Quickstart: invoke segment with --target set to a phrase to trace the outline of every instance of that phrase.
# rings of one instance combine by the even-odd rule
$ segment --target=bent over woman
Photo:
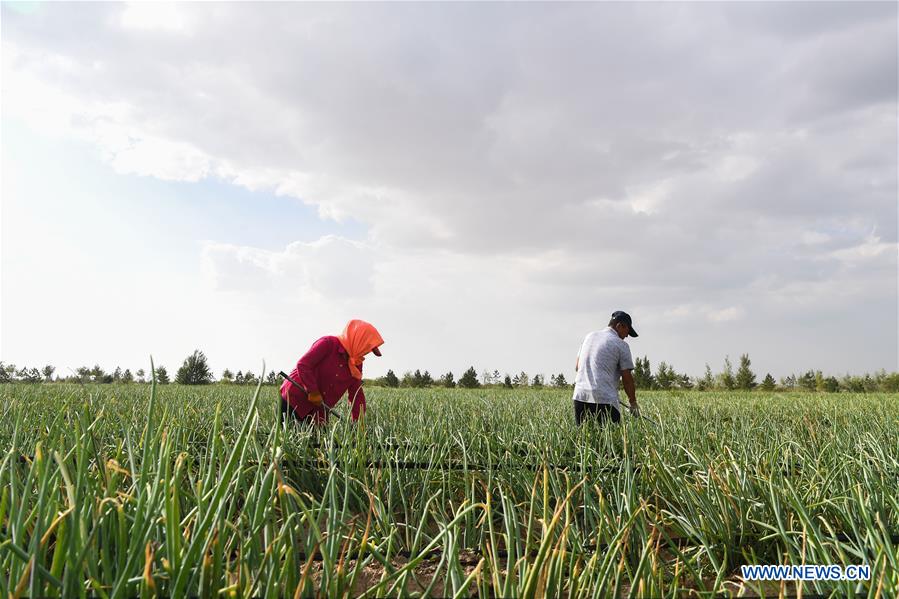
[[[368,352],[381,357],[380,347],[383,343],[383,339],[374,326],[365,321],[354,319],[349,322],[340,336],[324,336],[317,340],[299,360],[289,376],[303,388],[286,379],[280,387],[281,409],[281,421],[290,413],[299,421],[321,423],[327,421],[328,413],[325,407],[333,408],[346,392],[352,408],[352,420],[356,421],[365,410],[366,402],[361,383],[362,377],[362,364]]]

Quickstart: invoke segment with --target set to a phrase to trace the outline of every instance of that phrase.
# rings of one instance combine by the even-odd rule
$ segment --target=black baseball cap
[[[629,336],[634,337],[638,337],[638,334],[633,327],[632,323],[632,319],[630,315],[625,312],[621,311],[615,311],[611,316],[611,320],[617,323],[623,323],[629,326]]]

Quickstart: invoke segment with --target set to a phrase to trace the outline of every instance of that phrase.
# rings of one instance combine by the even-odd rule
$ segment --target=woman
[[[300,384],[303,389],[288,380],[284,381],[280,389],[282,422],[289,410],[299,421],[321,423],[327,420],[327,411],[323,403],[333,408],[346,392],[352,407],[352,420],[356,422],[365,409],[365,397],[361,385],[363,360],[369,352],[381,357],[379,346],[383,344],[383,339],[373,325],[364,321],[354,319],[349,322],[340,336],[328,336],[318,339],[290,373],[290,378]]]

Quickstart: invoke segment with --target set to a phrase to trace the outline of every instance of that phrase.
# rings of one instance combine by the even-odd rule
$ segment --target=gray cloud
[[[820,299],[801,310],[828,316],[845,308],[830,286],[856,289],[860,297],[895,298],[897,224],[897,7],[891,3],[551,4],[366,4],[178,4],[174,28],[132,30],[123,19],[129,7],[109,4],[48,5],[27,16],[3,8],[3,44],[17,53],[3,69],[31,75],[85,102],[117,103],[128,108],[120,115],[90,109],[73,116],[76,129],[113,125],[140,139],[168,140],[184,150],[180,166],[130,160],[120,146],[110,151],[119,169],[173,178],[217,176],[253,187],[271,188],[319,206],[322,215],[352,214],[369,226],[374,245],[434,262],[441,251],[511,267],[534,286],[528,298],[543,310],[594,310],[597,296],[611,296],[676,316],[687,304],[715,315],[752,301],[760,307],[805,288]],[[247,248],[216,254],[219,271],[269,281]],[[892,248],[866,255],[872,235]],[[372,290],[397,273],[388,269],[373,277]],[[895,343],[883,347],[895,362]]]

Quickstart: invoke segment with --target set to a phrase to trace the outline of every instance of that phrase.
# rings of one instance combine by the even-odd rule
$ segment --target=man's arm
[[[626,394],[629,399],[631,411],[637,415],[639,412],[639,408],[636,397],[635,383],[632,375],[632,371],[628,369],[629,370],[622,370],[622,383]]]

